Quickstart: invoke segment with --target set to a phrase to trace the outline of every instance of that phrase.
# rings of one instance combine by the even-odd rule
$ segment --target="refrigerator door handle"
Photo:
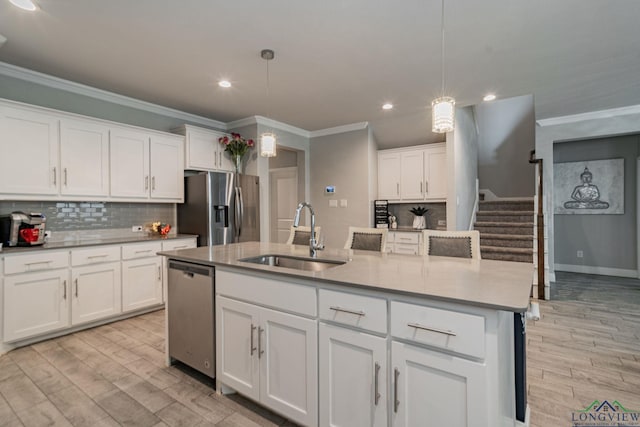
[[[242,187],[236,187],[237,201],[236,206],[236,210],[238,213],[238,218],[236,219],[237,231],[237,235],[238,239],[241,236],[243,223],[244,211],[244,204],[242,191]]]

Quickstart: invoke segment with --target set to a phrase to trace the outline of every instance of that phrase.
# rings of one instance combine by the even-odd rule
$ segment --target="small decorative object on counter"
[[[225,146],[225,151],[230,153],[233,159],[236,173],[241,173],[240,169],[242,158],[250,148],[254,148],[255,144],[254,139],[246,139],[237,133],[231,133],[231,137],[227,136],[223,136],[218,139],[219,143]]]
[[[426,229],[426,220],[424,215],[429,210],[421,206],[417,206],[410,209],[409,211],[415,215],[413,223],[413,229]]]
[[[389,220],[390,228],[393,229],[397,229],[397,218],[393,215],[389,215]]]
[[[171,225],[166,223],[159,222],[156,222],[152,223],[151,228],[152,232],[164,236],[168,235],[171,229]]]

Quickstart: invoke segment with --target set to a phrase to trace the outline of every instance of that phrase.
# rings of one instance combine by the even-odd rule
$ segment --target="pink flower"
[[[229,138],[227,136],[223,136],[218,139],[219,143],[226,145],[228,145],[229,141]]]
[[[253,139],[249,139],[248,141],[247,139],[247,146],[249,147],[253,147],[255,143]]]
[[[240,134],[236,133],[233,133],[231,134],[233,139],[236,140],[240,140],[241,138]]]

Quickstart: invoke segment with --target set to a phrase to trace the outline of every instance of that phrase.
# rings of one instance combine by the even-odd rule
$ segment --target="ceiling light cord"
[[[441,96],[445,96],[445,0],[442,0],[441,15],[441,74],[442,78],[441,83],[442,87],[441,88]]]

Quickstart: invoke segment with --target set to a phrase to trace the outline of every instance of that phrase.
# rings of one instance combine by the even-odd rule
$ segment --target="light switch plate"
[[[338,201],[335,199],[330,199],[329,202],[329,207],[336,208],[338,207]]]
[[[340,199],[340,207],[342,208],[346,208],[347,206],[347,199]]]

